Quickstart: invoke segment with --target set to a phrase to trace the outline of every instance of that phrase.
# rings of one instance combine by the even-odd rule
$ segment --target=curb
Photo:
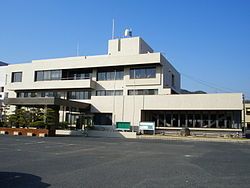
[[[219,138],[204,138],[186,137],[181,137],[163,136],[148,136],[142,135],[144,136],[137,136],[137,139],[141,139],[156,140],[165,140],[184,141],[188,141],[207,142],[216,142],[233,143],[239,143],[250,144],[250,138],[249,140],[247,139],[242,140],[240,139]]]

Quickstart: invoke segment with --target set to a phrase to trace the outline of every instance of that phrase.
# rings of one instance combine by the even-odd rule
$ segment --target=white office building
[[[141,37],[128,37],[130,38],[113,39],[108,41],[108,52],[106,55],[90,56],[82,56],[63,58],[36,60],[22,64],[12,64],[7,67],[5,91],[9,94],[6,102],[13,110],[17,107],[25,106],[28,107],[38,107],[50,106],[58,111],[60,122],[67,121],[73,126],[77,124],[84,122],[80,117],[90,117],[93,121],[94,125],[115,125],[116,122],[130,122],[132,126],[138,126],[139,122],[146,121],[151,121],[155,122],[157,129],[171,129],[185,127],[189,127],[193,129],[240,129],[242,121],[242,112],[243,106],[241,93],[215,94],[180,94],[181,82],[180,74],[161,53],[155,52]]]
[[[4,104],[4,95],[5,97],[4,91],[5,79],[6,73],[5,73],[7,65],[6,63],[0,61],[0,121],[2,121],[2,117]]]

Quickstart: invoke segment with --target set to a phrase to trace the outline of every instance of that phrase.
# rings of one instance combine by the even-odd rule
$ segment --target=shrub
[[[30,125],[30,127],[43,128],[47,127],[46,126],[46,124],[42,121],[34,121],[36,122],[31,122]]]
[[[56,128],[61,129],[68,129],[68,122],[59,122],[58,127]]]

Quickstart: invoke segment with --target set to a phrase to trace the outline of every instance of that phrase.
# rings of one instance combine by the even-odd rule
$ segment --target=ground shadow
[[[17,188],[34,188],[32,187],[41,188],[46,188],[50,186],[50,184],[45,183],[41,181],[42,179],[41,177],[30,174],[13,172],[0,172],[0,187]]]

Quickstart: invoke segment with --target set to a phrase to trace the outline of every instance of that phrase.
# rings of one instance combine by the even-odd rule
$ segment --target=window
[[[105,95],[105,90],[97,90],[96,92],[96,96],[105,96],[106,94]]]
[[[94,125],[112,125],[112,114],[110,113],[96,113],[94,116],[94,120],[93,118]]]
[[[44,91],[32,92],[28,91],[25,91],[21,92],[17,92],[17,98],[21,98],[34,97],[53,97],[60,98],[61,94],[60,96],[60,92],[52,91]]]
[[[44,80],[44,72],[42,71],[36,71],[35,76],[35,81],[40,81]]]
[[[98,81],[103,80],[123,80],[124,75],[124,71],[122,70],[115,69],[111,70],[99,70],[97,74],[97,79]]]
[[[11,82],[22,82],[22,72],[12,72],[12,77]]]
[[[35,71],[35,81],[39,81],[54,80],[61,80],[62,75],[62,71],[60,70],[47,70],[45,71]]]
[[[51,80],[60,80],[61,78],[61,70],[55,70],[51,71]]]
[[[97,90],[96,92],[96,96],[112,96],[117,95],[115,96],[119,95],[123,95],[123,90]]]
[[[51,80],[51,71],[44,71],[44,75],[43,80]]]
[[[91,91],[72,91],[68,92],[68,99],[90,99],[91,97]]]
[[[250,115],[250,108],[246,108],[246,114],[249,115]]]
[[[128,90],[128,95],[157,95],[158,94],[158,90],[156,89],[140,89],[138,90]]]
[[[150,78],[155,78],[156,76],[156,67],[147,67],[145,68],[131,68],[130,71],[130,79],[135,79]]]
[[[0,92],[4,92],[4,87],[0,87]]]

